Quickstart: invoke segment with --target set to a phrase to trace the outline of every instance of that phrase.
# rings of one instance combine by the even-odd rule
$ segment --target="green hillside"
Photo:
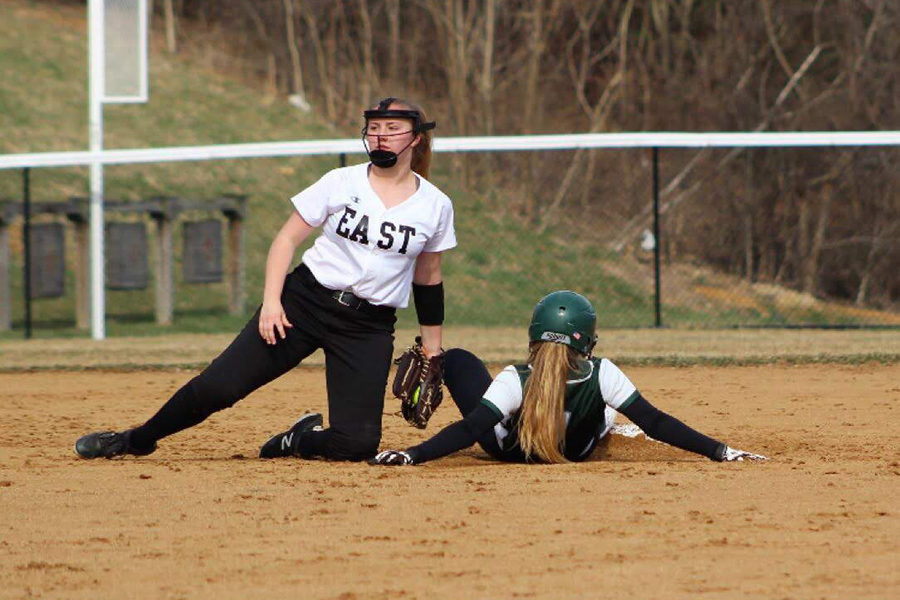
[[[460,246],[445,257],[449,320],[474,324],[515,324],[524,321],[536,298],[556,287],[576,287],[611,308],[623,302],[643,313],[643,325],[651,322],[651,300],[617,279],[600,276],[586,277],[583,265],[596,260],[600,247],[563,243],[550,234],[533,236],[518,219],[504,218],[488,206],[503,198],[480,198],[459,189],[451,179],[451,158],[440,154],[435,159],[433,180],[454,199]],[[266,99],[252,89],[192,64],[190,60],[151,50],[150,101],[143,105],[107,105],[104,114],[106,148],[124,148],[347,137],[354,131],[337,131],[316,120],[315,113],[302,113],[282,99]],[[15,1],[0,24],[0,65],[7,76],[0,81],[0,153],[75,150],[87,148],[87,46],[83,8],[49,8]],[[133,200],[157,194],[199,198],[225,193],[247,193],[250,202],[246,236],[248,315],[261,291],[265,254],[272,236],[291,209],[287,199],[338,163],[338,157],[212,161],[156,165],[115,166],[105,169],[107,198]],[[176,268],[176,331],[230,331],[246,318],[228,318],[223,285],[182,285]],[[152,288],[144,291],[109,291],[106,297],[110,334],[154,333]],[[33,201],[56,201],[87,193],[87,168],[32,170]],[[74,302],[71,281],[65,298],[34,300],[36,334],[74,335]],[[22,321],[20,228],[12,227],[14,327]],[[21,171],[0,171],[0,199],[21,200]],[[401,324],[413,323],[412,310],[402,312]],[[362,160],[363,154],[349,157],[351,162]],[[73,264],[74,248],[66,258]]]
[[[654,324],[651,267],[628,256],[614,256],[582,226],[575,229],[557,226],[538,236],[507,207],[516,205],[505,190],[467,191],[454,177],[453,156],[435,156],[432,179],[454,199],[459,247],[444,257],[449,323],[473,325],[524,325],[536,299],[553,289],[570,288],[588,295],[597,306],[601,327],[640,327]],[[177,263],[175,325],[165,331],[195,332],[235,331],[246,319],[260,298],[266,250],[274,234],[291,209],[288,198],[338,164],[338,157],[238,160],[107,167],[105,171],[106,198],[130,201],[157,195],[203,198],[239,192],[250,197],[246,236],[247,305],[241,317],[228,316],[224,284],[188,285],[181,282]],[[155,40],[151,45],[150,101],[141,105],[110,105],[105,108],[105,148],[129,148],[351,137],[357,129],[355,124],[339,131],[289,105],[284,98],[266,98],[254,89],[209,70],[187,55],[168,55]],[[60,7],[14,0],[5,2],[0,27],[0,67],[5,76],[0,81],[0,154],[87,149],[87,44],[84,6]],[[743,289],[740,303],[729,300],[735,282],[698,267],[678,277],[678,306],[665,304],[665,323],[709,326],[711,317],[720,325],[744,323],[780,324],[798,316],[793,310],[802,309],[801,318],[811,322],[851,322],[859,315],[829,315],[830,309],[804,298],[786,306],[772,300],[771,290]],[[162,332],[153,322],[153,288],[141,291],[109,291],[106,296],[109,335],[142,335]],[[35,336],[85,335],[74,328],[74,246],[69,234],[67,296],[33,301]],[[87,168],[34,169],[31,179],[33,201],[60,201],[87,194]],[[23,323],[21,226],[15,221],[10,229],[14,328]],[[0,199],[21,202],[22,172],[0,170]],[[401,311],[400,325],[414,325],[414,310]],[[21,335],[21,329],[0,335],[9,339]],[[349,157],[350,163],[363,160],[361,154]]]

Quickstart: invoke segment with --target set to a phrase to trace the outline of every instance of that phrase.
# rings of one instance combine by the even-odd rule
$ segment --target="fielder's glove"
[[[407,451],[388,450],[384,450],[368,461],[369,465],[382,465],[401,466],[414,464],[414,461],[411,455]]]
[[[744,461],[745,459],[755,461],[764,461],[769,459],[762,455],[752,453],[732,448],[724,444],[720,444],[716,452],[715,460],[721,462]]]
[[[442,384],[443,380],[443,352],[427,359],[420,337],[416,337],[415,343],[394,361],[398,368],[392,385],[393,395],[401,401],[401,412],[406,421],[417,428],[424,429],[433,413],[439,406],[443,398]]]

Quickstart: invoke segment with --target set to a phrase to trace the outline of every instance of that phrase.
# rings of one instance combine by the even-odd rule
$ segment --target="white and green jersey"
[[[624,409],[639,396],[639,392],[625,374],[608,359],[593,357],[582,362],[579,371],[571,374],[567,382],[565,405],[566,426],[565,445],[565,456],[571,460],[582,458],[592,450],[597,440],[611,427],[616,411]],[[482,402],[502,420],[493,428],[499,445],[503,451],[512,450],[518,443],[517,429],[519,412],[523,399],[523,388],[531,373],[531,365],[510,365],[503,369],[495,378],[485,393]]]

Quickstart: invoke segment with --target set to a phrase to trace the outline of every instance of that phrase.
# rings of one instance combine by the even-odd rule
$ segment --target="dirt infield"
[[[632,367],[627,372],[650,400],[708,434],[771,457],[767,464],[716,464],[644,439],[615,436],[584,465],[521,466],[493,463],[478,449],[420,467],[392,468],[298,460],[261,461],[254,458],[259,444],[307,409],[324,410],[324,374],[318,367],[303,367],[200,426],[165,441],[156,454],[141,459],[80,461],[71,453],[75,437],[93,429],[134,425],[149,416],[192,372],[48,372],[0,374],[0,597],[5,598],[362,598],[736,598],[886,598],[900,595],[900,505],[900,364],[854,366],[833,365],[663,368]],[[389,401],[382,446],[404,446],[423,437],[395,415]],[[437,426],[456,417],[450,401],[436,413]]]

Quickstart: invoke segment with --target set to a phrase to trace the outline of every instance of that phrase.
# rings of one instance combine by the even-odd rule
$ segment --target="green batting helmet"
[[[586,355],[590,354],[597,340],[596,331],[596,315],[593,307],[587,299],[579,294],[568,290],[564,290],[551,293],[540,300],[535,307],[529,329],[529,342],[548,341],[565,344]]]

